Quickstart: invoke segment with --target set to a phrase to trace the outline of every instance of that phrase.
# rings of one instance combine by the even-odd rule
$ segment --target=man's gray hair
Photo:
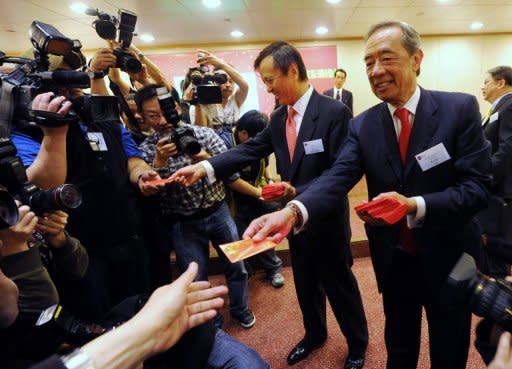
[[[368,32],[366,36],[365,40],[367,40],[376,32],[382,29],[396,27],[402,30],[403,35],[402,40],[402,44],[409,54],[412,55],[418,51],[421,46],[421,42],[420,37],[418,33],[412,26],[405,22],[397,21],[385,21],[374,25]]]

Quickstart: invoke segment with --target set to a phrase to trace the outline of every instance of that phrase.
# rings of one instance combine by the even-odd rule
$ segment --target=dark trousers
[[[471,314],[467,306],[451,306],[441,305],[427,289],[427,283],[421,271],[422,267],[417,256],[412,256],[400,250],[395,250],[389,278],[383,290],[384,313],[386,318],[385,327],[385,339],[388,356],[387,369],[416,369],[420,346],[421,337],[422,307],[426,310],[428,325],[431,369],[465,369],[469,347],[471,319]]]
[[[290,237],[290,252],[296,291],[299,303],[303,316],[303,320],[306,333],[304,338],[314,344],[321,342],[327,338],[326,311],[326,295],[328,299],[341,330],[347,341],[349,353],[358,356],[364,356],[368,342],[368,330],[360,293],[357,282],[353,274],[346,254],[350,250],[344,250],[341,245],[328,244],[319,242],[315,244],[306,242],[306,233],[313,230],[309,230]]]

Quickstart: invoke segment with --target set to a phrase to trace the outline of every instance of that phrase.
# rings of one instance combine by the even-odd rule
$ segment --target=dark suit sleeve
[[[499,121],[498,144],[497,149],[492,156],[492,171],[495,183],[502,181],[504,176],[511,169],[509,169],[512,164],[512,105],[510,105],[504,110],[499,113]]]
[[[242,169],[254,161],[266,157],[272,153],[273,151],[270,128],[266,127],[263,131],[253,138],[227,151],[208,160],[213,167],[214,168],[216,177],[220,179],[225,178],[234,173]]]
[[[319,220],[334,211],[340,204],[340,199],[347,194],[350,190],[361,178],[364,172],[362,157],[360,151],[358,134],[357,129],[358,126],[355,121],[351,121],[348,125],[348,136],[331,168],[323,172],[321,176],[310,185],[305,192],[298,196],[296,199],[304,204],[308,212],[309,217]]]
[[[348,92],[348,107],[349,107],[351,112],[353,113],[353,95],[350,91],[346,91]]]
[[[452,223],[456,220],[464,221],[486,205],[488,199],[491,180],[490,144],[484,139],[476,97],[468,96],[457,115],[452,118],[453,122],[456,126],[453,139],[455,143],[455,149],[453,157],[456,183],[439,192],[423,194],[426,205],[426,214],[423,226],[442,226],[448,223]]]

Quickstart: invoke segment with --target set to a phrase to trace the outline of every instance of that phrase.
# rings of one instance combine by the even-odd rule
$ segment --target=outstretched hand
[[[257,242],[267,239],[279,243],[289,234],[296,221],[295,215],[293,213],[287,206],[284,209],[264,215],[252,221],[244,233],[242,238],[246,239],[250,238]]]
[[[496,354],[492,362],[489,364],[488,369],[512,369],[512,357],[511,338],[511,334],[508,332],[504,332],[501,336],[498,345],[497,349]]]
[[[185,187],[188,187],[198,182],[202,178],[206,176],[206,171],[203,165],[199,163],[192,165],[180,169],[173,174],[170,179]]]

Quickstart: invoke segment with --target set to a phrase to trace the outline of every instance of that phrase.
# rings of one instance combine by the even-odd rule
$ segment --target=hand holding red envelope
[[[262,187],[262,191],[261,196],[264,200],[269,200],[279,198],[283,196],[285,191],[285,190],[284,186],[282,182],[278,182],[280,183],[276,183],[268,184]]]
[[[377,223],[380,222],[391,225],[396,223],[406,216],[407,212],[407,205],[402,203],[395,199],[391,198],[379,198],[379,199],[364,203],[355,207],[355,210],[359,217],[365,221],[371,220]]]
[[[231,263],[237,262],[245,259],[254,255],[261,253],[277,246],[277,243],[267,239],[260,242],[256,242],[251,239],[246,239],[226,244],[220,245],[221,250],[222,250]]]
[[[163,179],[156,179],[151,181],[147,181],[148,184],[156,186],[162,186],[162,187],[175,181],[174,180],[173,178],[172,180],[170,176],[169,178]]]

